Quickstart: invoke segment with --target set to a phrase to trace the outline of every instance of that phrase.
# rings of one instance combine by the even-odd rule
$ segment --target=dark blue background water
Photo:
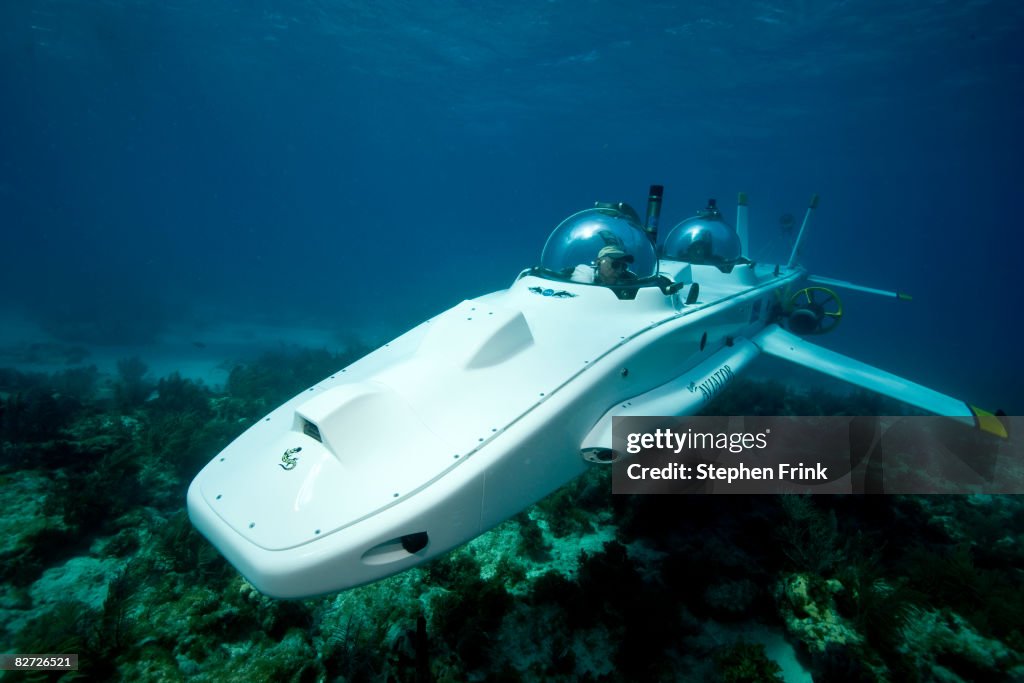
[[[0,4],[0,265],[1,307],[26,312],[53,328],[80,320],[134,320],[110,326],[111,334],[144,337],[168,321],[266,319],[349,329],[384,324],[395,332],[468,297],[507,285],[522,267],[535,264],[547,233],[565,216],[598,200],[626,200],[641,208],[650,182],[666,185],[663,224],[675,224],[716,195],[731,221],[736,190],[750,194],[755,259],[785,259],[790,248],[778,216],[801,214],[812,191],[823,197],[803,259],[813,272],[915,294],[911,305],[856,294],[845,298],[849,316],[825,344],[985,406],[1021,411],[1019,243],[1022,134],[1024,4],[1017,2],[569,2],[90,2],[8,0]]]

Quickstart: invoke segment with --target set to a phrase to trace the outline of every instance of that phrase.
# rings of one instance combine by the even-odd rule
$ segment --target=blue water
[[[353,331],[384,322],[396,332],[461,300],[506,285],[522,267],[536,264],[546,235],[563,217],[598,200],[624,200],[642,208],[649,183],[666,185],[663,224],[675,224],[717,196],[731,221],[736,191],[750,193],[754,258],[784,260],[791,246],[778,221],[787,212],[800,219],[812,191],[823,198],[802,258],[815,273],[914,294],[911,304],[852,294],[841,329],[821,342],[983,406],[1022,412],[1018,261],[1024,83],[1024,5],[1018,2],[644,2],[304,2],[181,0],[165,2],[8,0],[0,4],[0,306],[73,336],[83,321],[110,337],[89,342],[143,341],[166,324],[191,320],[307,322]]]

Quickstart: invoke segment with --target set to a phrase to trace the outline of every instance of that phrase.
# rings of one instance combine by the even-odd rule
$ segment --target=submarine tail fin
[[[764,353],[825,374],[906,403],[933,414],[952,418],[1004,438],[1008,437],[1005,421],[998,416],[924,386],[809,342],[773,324],[754,336],[752,340]]]

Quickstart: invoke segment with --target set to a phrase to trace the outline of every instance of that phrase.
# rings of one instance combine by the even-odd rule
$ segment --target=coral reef
[[[153,389],[153,383],[145,378],[149,368],[139,357],[130,357],[117,361],[118,377],[113,386],[113,391],[115,402],[122,410],[136,407],[148,398]]]
[[[780,675],[781,669],[778,664],[768,658],[763,645],[743,642],[739,642],[715,652],[715,661],[719,668],[719,679],[724,683],[745,683],[783,681]]]
[[[149,680],[539,681],[836,680],[1017,680],[1024,676],[1024,595],[1017,586],[1024,561],[1024,505],[1013,497],[983,496],[789,497],[612,496],[609,469],[597,468],[511,520],[437,560],[372,585],[317,599],[279,602],[258,594],[192,527],[182,506],[185,488],[197,468],[268,409],[355,358],[350,354],[309,351],[281,352],[234,368],[223,393],[176,374],[149,380],[144,364],[128,358],[106,394],[90,367],[43,376],[0,370],[0,633],[5,651],[80,653],[83,677]],[[796,393],[777,383],[743,379],[716,399],[713,409],[737,414],[897,410],[861,395],[835,397],[825,392]],[[804,659],[783,656],[776,645],[785,635]]]

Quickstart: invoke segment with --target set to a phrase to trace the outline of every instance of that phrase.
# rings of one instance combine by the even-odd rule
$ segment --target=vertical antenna
[[[738,195],[738,202],[736,218],[736,230],[740,240],[741,248],[741,255],[749,256],[751,252],[749,241],[748,218],[748,199],[746,193],[740,192]]]
[[[650,239],[652,244],[656,244],[663,194],[663,185],[651,185],[650,188],[644,229]]]
[[[815,192],[812,196],[791,254],[787,267],[792,267],[795,263],[798,253],[804,237],[806,228],[808,227],[813,210],[817,208],[818,196]]]

